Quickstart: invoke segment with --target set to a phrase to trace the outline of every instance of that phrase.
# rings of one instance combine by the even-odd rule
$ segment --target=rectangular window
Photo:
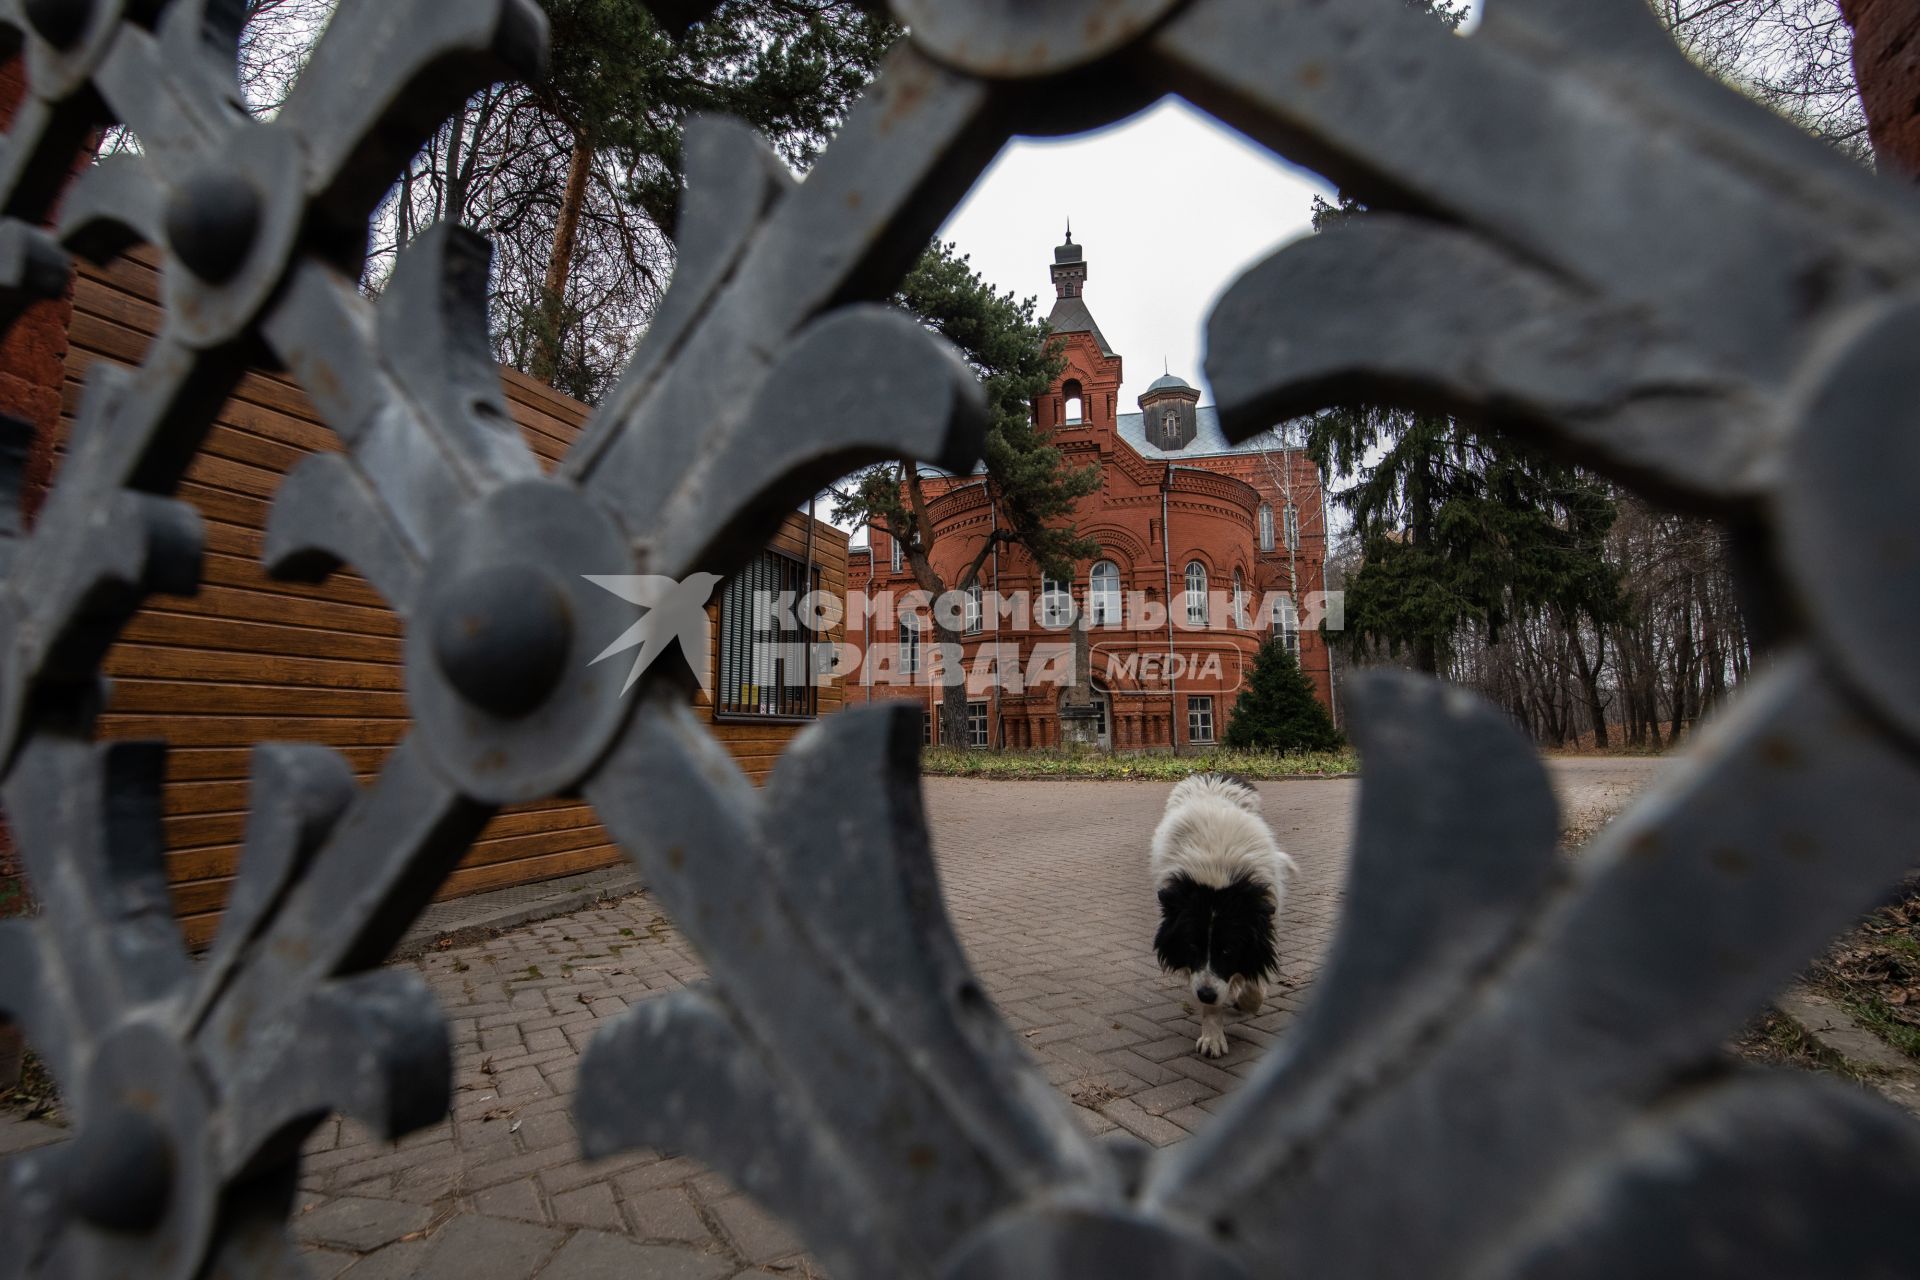
[[[1300,647],[1299,626],[1297,608],[1289,595],[1284,595],[1275,603],[1272,622],[1274,631],[1288,652],[1298,659]]]
[[[1270,505],[1263,503],[1258,511],[1259,527],[1259,545],[1262,552],[1270,552],[1274,550],[1274,529],[1273,512]]]
[[[817,689],[813,680],[815,634],[798,623],[794,602],[821,583],[817,567],[810,585],[802,562],[772,551],[763,551],[734,575],[721,587],[714,701],[716,713],[731,716],[811,718],[818,714]]]
[[[981,585],[977,582],[968,588],[965,607],[965,633],[971,635],[981,632],[983,624],[982,589]]]
[[[899,631],[900,673],[911,678],[920,674],[921,654],[920,634],[915,620],[902,618]]]
[[[1187,700],[1189,723],[1189,741],[1193,743],[1210,743],[1214,741],[1213,702],[1212,696],[1189,696]]]
[[[891,572],[896,575],[902,572],[903,564],[903,551],[901,542],[896,536],[888,535],[891,546]]]
[[[968,743],[971,748],[983,749],[989,746],[988,717],[988,703],[984,701],[972,701],[967,704],[967,721]]]
[[[1042,627],[1052,629],[1062,628],[1070,623],[1072,616],[1072,603],[1070,591],[1067,584],[1043,575]]]
[[[1286,544],[1289,550],[1297,551],[1299,547],[1299,528],[1298,511],[1296,507],[1289,505],[1284,509],[1284,525]]]

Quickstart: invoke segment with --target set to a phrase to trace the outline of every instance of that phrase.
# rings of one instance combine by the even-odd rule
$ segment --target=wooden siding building
[[[194,946],[210,939],[229,889],[245,821],[250,747],[267,740],[310,740],[342,751],[365,782],[408,729],[401,623],[363,578],[346,571],[317,586],[269,580],[258,561],[269,506],[283,476],[306,453],[340,447],[295,383],[272,374],[251,374],[225,406],[179,492],[206,521],[203,584],[195,598],[154,597],[132,622],[104,665],[112,684],[102,737],[164,739],[172,744],[163,818],[176,909]],[[616,864],[623,856],[580,799],[557,799],[505,809],[495,817],[440,892],[452,896],[518,885]],[[88,367],[99,359],[137,364],[159,324],[159,277],[152,258],[134,254],[105,269],[82,268],[75,285],[58,440],[65,441]],[[808,718],[839,708],[840,683],[819,684],[802,700],[761,700],[757,686],[736,681],[717,691],[730,705],[716,717],[711,699],[700,696],[716,734],[752,776],[763,780],[786,742]],[[506,398],[530,446],[549,468],[583,427],[587,407],[511,370],[503,370]],[[845,596],[847,535],[797,513],[789,518],[760,564],[813,564],[816,589]]]

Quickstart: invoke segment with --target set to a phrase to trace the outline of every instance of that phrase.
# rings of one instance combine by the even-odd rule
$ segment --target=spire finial
[[[1163,376],[1170,376],[1170,365],[1166,356],[1163,353]]]
[[[1071,221],[1069,216],[1066,220],[1066,224],[1065,243],[1072,244]]]

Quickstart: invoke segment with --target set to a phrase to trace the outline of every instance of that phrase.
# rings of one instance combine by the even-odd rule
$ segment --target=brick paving
[[[450,1120],[392,1145],[330,1120],[309,1143],[296,1228],[321,1279],[638,1276],[658,1280],[817,1275],[787,1229],[694,1160],[643,1151],[589,1164],[580,1160],[568,1110],[580,1051],[603,1020],[650,996],[703,978],[703,964],[645,893],[413,960],[444,1002],[453,1035],[456,1090]],[[1193,1052],[1198,1021],[1182,1006],[1183,986],[1158,970],[1149,949],[1157,908],[1145,880],[1145,843],[1169,788],[1152,783],[928,781],[929,811],[949,909],[985,988],[1093,1133],[1124,1129],[1157,1146],[1179,1141],[1200,1126],[1296,1015],[1336,922],[1356,782],[1343,780],[1261,783],[1268,818],[1301,867],[1282,917],[1282,976],[1258,1017],[1230,1020],[1228,1056],[1209,1062]],[[1648,760],[1556,760],[1553,773],[1570,817],[1613,809],[1657,766]],[[34,1136],[0,1121],[0,1152],[31,1144]]]

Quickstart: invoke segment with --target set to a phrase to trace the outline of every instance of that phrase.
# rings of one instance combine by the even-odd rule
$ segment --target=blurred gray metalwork
[[[0,520],[0,787],[43,913],[0,924],[0,1009],[22,1022],[70,1100],[77,1139],[9,1164],[0,1276],[296,1276],[285,1229],[302,1135],[336,1109],[397,1135],[445,1114],[449,1063],[440,1014],[411,972],[377,967],[497,805],[581,789],[711,964],[712,984],[635,1008],[590,1047],[578,1099],[589,1152],[653,1143],[702,1157],[792,1221],[837,1277],[1859,1275],[1909,1272],[1920,1130],[1862,1094],[1724,1065],[1722,1040],[1910,863],[1920,809],[1915,428],[1920,205],[1691,70],[1637,0],[1497,0],[1466,38],[1391,0],[896,1],[908,38],[803,184],[736,122],[691,125],[677,277],[639,353],[555,478],[544,478],[508,419],[485,337],[486,244],[453,226],[420,236],[376,305],[357,290],[368,217],[408,154],[477,86],[541,72],[546,21],[532,0],[344,0],[293,95],[270,124],[242,112],[233,80],[240,0],[0,0],[0,27],[25,51],[33,87],[0,152],[0,319],[60,288],[69,254],[102,259],[139,240],[164,250],[167,325],[138,370],[95,369],[57,486],[31,533]],[[1402,676],[1355,682],[1352,709],[1367,771],[1345,922],[1309,1012],[1207,1131],[1166,1153],[1088,1140],[975,983],[943,913],[920,804],[912,712],[850,712],[809,730],[756,792],[660,678],[622,699],[623,664],[589,662],[627,612],[582,575],[727,573],[820,483],[869,458],[908,456],[962,469],[979,456],[986,406],[965,366],[914,322],[877,304],[1007,138],[1107,123],[1174,92],[1367,199],[1379,216],[1283,249],[1241,278],[1213,316],[1208,370],[1235,438],[1332,401],[1392,397],[1470,415],[1735,527],[1774,658],[1674,771],[1570,865],[1555,858],[1555,811],[1540,764],[1512,727],[1469,695]],[[266,554],[276,574],[311,579],[350,563],[406,618],[413,732],[366,788],[331,750],[279,744],[257,750],[245,856],[218,941],[196,964],[170,922],[158,822],[164,747],[93,742],[100,657],[147,593],[195,589],[199,519],[170,495],[225,395],[265,351],[306,387],[346,448],[298,466],[275,501]],[[127,124],[142,150],[90,168],[40,230],[92,129]],[[654,7],[678,31],[713,7],[681,0]]]

